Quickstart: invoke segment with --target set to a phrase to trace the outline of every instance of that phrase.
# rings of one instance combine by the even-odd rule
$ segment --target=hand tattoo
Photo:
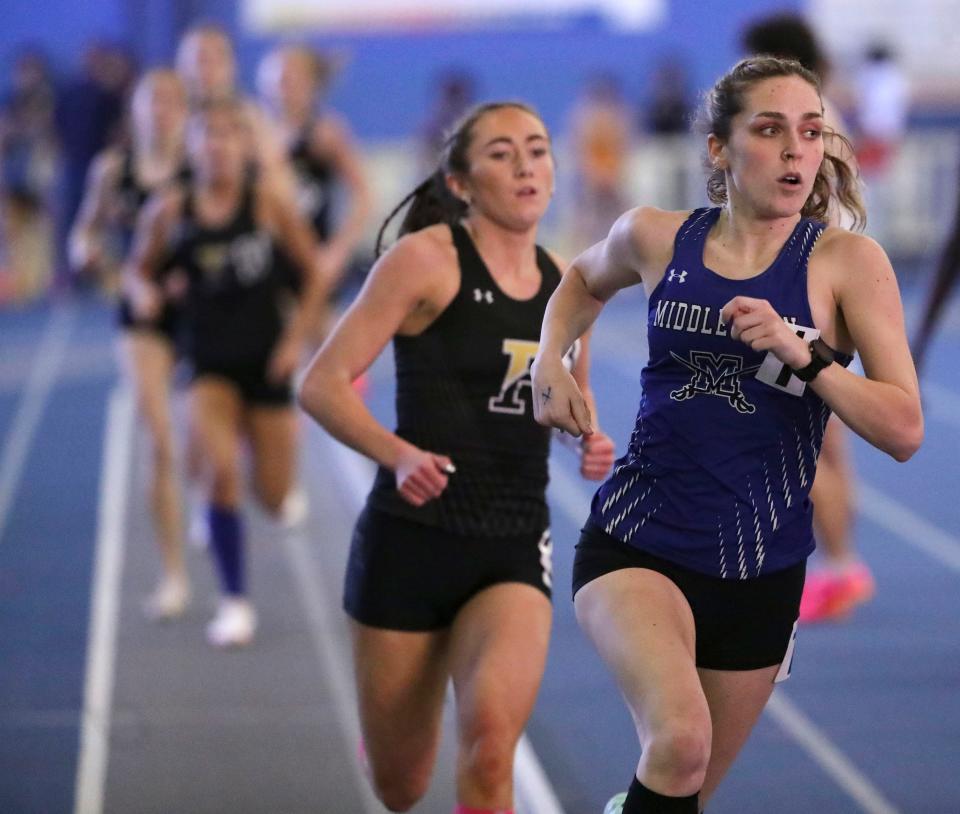
[[[543,403],[546,404],[552,397],[551,392],[552,394],[552,387],[548,387],[545,391],[543,391],[541,395]]]

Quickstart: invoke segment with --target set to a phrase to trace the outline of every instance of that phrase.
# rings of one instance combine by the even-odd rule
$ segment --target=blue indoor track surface
[[[347,630],[338,602],[350,530],[370,474],[369,465],[303,421],[301,476],[311,502],[311,519],[297,532],[284,531],[252,508],[249,513],[251,585],[262,623],[255,646],[243,652],[212,652],[203,638],[216,593],[205,551],[187,546],[195,597],[184,619],[162,626],[145,621],[140,606],[159,570],[147,504],[148,443],[134,428],[130,395],[117,386],[112,305],[88,296],[66,303],[0,313],[0,814],[188,812],[271,814],[382,812],[369,793],[356,759],[357,728]],[[926,443],[910,462],[900,465],[849,433],[858,481],[857,548],[877,578],[877,596],[842,622],[801,628],[791,679],[780,685],[744,750],[707,809],[708,814],[960,814],[960,376],[960,301],[948,310],[923,374]],[[613,681],[575,623],[569,589],[573,550],[594,486],[579,477],[576,455],[558,444],[552,458],[551,508],[554,549],[555,622],[547,673],[526,735],[559,805],[532,796],[517,804],[527,814],[600,814],[607,799],[628,785],[639,754],[630,718]],[[632,289],[611,301],[594,332],[592,379],[601,423],[622,452],[633,426],[645,349],[645,299]],[[415,812],[450,814],[453,745],[448,719],[433,790]],[[370,371],[367,401],[380,420],[393,422],[392,355],[388,349]],[[915,275],[903,285],[908,321],[913,320],[924,291]],[[181,443],[185,435],[185,397],[181,388],[173,404]]]

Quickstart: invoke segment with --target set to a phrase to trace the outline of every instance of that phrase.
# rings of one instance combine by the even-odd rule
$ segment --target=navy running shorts
[[[617,539],[588,521],[577,544],[573,568],[573,595],[586,584],[608,573],[625,568],[645,568],[663,574],[679,588],[689,604],[694,618],[696,634],[696,665],[705,669],[741,671],[761,668],[783,663],[792,657],[792,647],[805,575],[806,561],[775,572],[744,580],[724,579],[700,573],[660,558]]]

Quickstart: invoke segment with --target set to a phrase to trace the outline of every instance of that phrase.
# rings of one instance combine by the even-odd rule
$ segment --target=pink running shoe
[[[356,393],[365,401],[370,392],[370,380],[368,374],[365,372],[360,374],[352,383],[352,386]]]
[[[363,737],[362,736],[358,739],[357,748],[357,759],[366,778],[372,782],[372,773]]]
[[[875,592],[875,582],[869,569],[862,563],[858,563],[841,573],[837,573],[826,570],[810,574],[806,580],[800,606],[799,619],[800,623],[812,623],[826,621],[838,621],[848,616],[855,607],[872,599]]]

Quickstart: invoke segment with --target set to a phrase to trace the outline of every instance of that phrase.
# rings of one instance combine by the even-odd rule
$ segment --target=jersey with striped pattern
[[[699,572],[727,579],[747,579],[791,566],[807,557],[814,548],[809,494],[830,408],[808,387],[798,397],[755,378],[765,355],[732,338],[720,318],[722,307],[737,294],[766,299],[785,320],[798,326],[814,327],[807,294],[807,262],[825,224],[801,218],[770,267],[748,279],[729,279],[707,268],[702,257],[707,236],[719,217],[719,207],[695,210],[677,232],[672,260],[649,299],[647,321],[649,360],[641,373],[642,397],[628,449],[592,500],[591,522],[622,541]],[[841,364],[848,364],[851,358],[838,354]]]

